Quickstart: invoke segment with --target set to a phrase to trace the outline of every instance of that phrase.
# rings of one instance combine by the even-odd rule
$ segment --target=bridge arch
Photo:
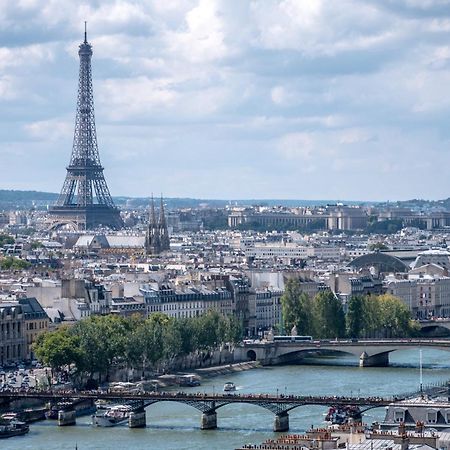
[[[439,337],[449,337],[450,335],[450,324],[448,323],[442,324],[435,322],[436,323],[423,324],[421,327],[421,332],[425,334],[430,337],[432,336]]]
[[[55,222],[49,227],[48,231],[57,231],[63,228],[63,227],[67,227],[70,231],[74,231],[72,232],[78,231],[78,226],[77,222],[68,220],[66,221],[61,221],[63,220]]]

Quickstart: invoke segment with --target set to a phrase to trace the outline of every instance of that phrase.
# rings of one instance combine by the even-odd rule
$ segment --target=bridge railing
[[[448,391],[450,380],[446,381],[440,381],[424,385],[421,390],[419,385],[418,390],[406,392],[395,396],[399,398],[406,399],[416,397],[421,395],[435,395],[447,393]]]
[[[327,405],[340,404],[371,405],[385,405],[397,399],[397,396],[391,397],[351,395],[342,396],[330,395],[310,395],[306,396],[290,394],[273,394],[261,393],[249,394],[233,393],[229,394],[219,393],[184,392],[180,391],[176,392],[150,392],[132,393],[112,391],[69,391],[31,390],[25,391],[21,389],[7,390],[0,391],[0,398],[40,398],[51,399],[74,398],[144,400],[161,401],[163,400],[213,402],[220,400],[228,403],[237,402],[250,402],[255,403],[259,402],[280,403],[315,404]]]

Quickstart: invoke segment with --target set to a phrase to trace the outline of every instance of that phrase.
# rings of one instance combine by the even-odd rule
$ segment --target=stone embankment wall
[[[198,352],[171,360],[161,364],[157,369],[157,374],[180,372],[190,372],[202,369],[217,367],[221,367],[238,363],[243,362],[242,360],[235,360],[234,348],[219,348],[215,350]],[[110,377],[110,381],[115,381],[140,380],[141,378],[150,379],[155,377],[155,371],[149,368],[144,370],[140,369],[131,369],[121,368],[111,372]]]

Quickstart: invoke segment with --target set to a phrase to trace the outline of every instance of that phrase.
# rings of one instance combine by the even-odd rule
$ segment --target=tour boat
[[[7,419],[4,418],[4,414],[0,420],[0,438],[7,438],[15,436],[23,435],[29,432],[29,426],[23,422],[19,421],[15,418]]]
[[[227,382],[224,384],[223,391],[226,392],[231,392],[236,390],[236,387],[234,383],[232,382]]]
[[[325,420],[334,424],[342,424],[347,423],[351,420],[355,421],[359,421],[363,418],[359,407],[351,405],[345,406],[330,407],[326,416]]]
[[[117,405],[110,408],[105,411],[100,411],[92,416],[92,423],[94,426],[105,427],[111,427],[127,421],[129,416],[132,411],[132,406],[128,405]]]

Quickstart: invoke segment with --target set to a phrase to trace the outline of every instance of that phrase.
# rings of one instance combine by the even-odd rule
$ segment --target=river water
[[[257,443],[276,435],[272,430],[274,414],[258,406],[241,404],[227,405],[217,411],[218,429],[200,431],[200,412],[188,405],[161,402],[147,407],[147,428],[129,430],[126,424],[111,428],[95,428],[91,426],[90,417],[77,417],[77,425],[72,427],[58,427],[54,421],[45,421],[32,424],[29,433],[24,436],[11,438],[0,442],[0,450],[31,449],[53,450],[70,449],[131,449],[135,450],[146,449],[233,449],[245,443]],[[389,395],[417,390],[419,385],[419,350],[407,350],[390,354],[391,366],[387,368],[359,368],[353,358],[339,358],[339,365],[330,365],[327,360],[315,360],[315,364],[261,368],[206,380],[194,391],[219,392],[226,381],[233,381],[241,393],[281,393],[307,395],[311,394],[350,395]],[[446,352],[431,350],[423,350],[423,384],[450,379],[450,355]],[[290,433],[303,432],[312,425],[317,426],[323,424],[326,407],[298,407],[290,412]],[[364,417],[365,422],[384,419],[384,408],[370,410]]]

